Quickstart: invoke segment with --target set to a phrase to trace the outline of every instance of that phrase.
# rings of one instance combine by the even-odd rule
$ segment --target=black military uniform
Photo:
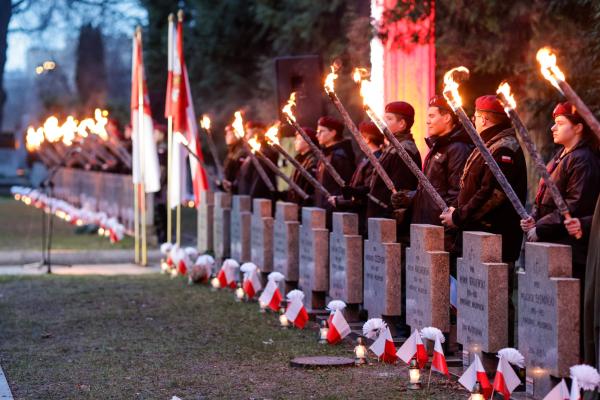
[[[238,140],[235,144],[228,146],[228,149],[226,157],[224,161],[224,178],[231,183],[237,182],[238,175],[242,164],[247,156],[247,154],[242,143]]]
[[[295,191],[291,189],[287,191],[287,201],[298,204],[299,208],[314,206],[315,196],[315,188],[299,171],[295,169],[291,176],[292,181],[296,184],[310,196],[306,199],[302,199]],[[313,176],[316,177],[317,165],[317,158],[309,151],[303,154],[297,154],[295,158],[305,170]]]

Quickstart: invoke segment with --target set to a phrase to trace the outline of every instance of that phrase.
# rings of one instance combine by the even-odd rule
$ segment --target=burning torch
[[[600,124],[587,106],[567,82],[566,82],[564,74],[556,64],[556,55],[547,47],[542,47],[537,53],[536,57],[540,65],[542,75],[560,92],[575,106],[578,112],[586,122],[600,140]]]
[[[432,198],[436,204],[441,210],[445,211],[448,207],[443,199],[435,189],[428,179],[421,170],[415,163],[411,157],[398,140],[390,131],[386,124],[374,111],[370,105],[374,96],[374,92],[370,81],[364,78],[366,70],[357,68],[354,72],[354,80],[360,84],[360,90],[363,101],[364,110],[372,121],[385,136],[401,158],[405,164],[417,179],[419,183]]]
[[[212,181],[216,183],[216,179],[209,169],[206,168],[204,162],[198,155],[190,146],[190,144],[183,134],[180,132],[176,132],[174,137],[176,141],[182,145],[193,158],[197,160],[200,165],[209,176]]]
[[[206,114],[201,117],[200,124],[201,128],[205,131],[208,145],[216,167],[219,178],[222,181],[224,178],[224,174],[223,167],[220,160],[218,156],[218,152],[212,136],[211,129],[210,131],[211,125],[211,120]]]
[[[334,83],[338,76],[335,71],[335,68],[332,64],[331,69],[331,73],[327,75],[324,86],[325,91],[342,116],[343,119],[346,126],[351,133],[356,142],[386,186],[392,193],[396,193],[396,189],[391,179],[377,158],[369,148],[368,145],[364,139],[335,92]]]
[[[270,170],[285,181],[295,192],[297,192],[302,199],[305,200],[309,197],[307,193],[303,190],[284,173],[267,157],[260,151],[261,145],[256,138],[249,138],[248,143],[252,152],[265,163]]]
[[[469,71],[466,67],[462,66],[449,70],[444,76],[444,89],[443,94],[452,109],[458,118],[493,174],[521,219],[526,219],[531,218],[521,203],[518,197],[482,139],[476,131],[473,125],[462,107],[462,100],[458,91],[459,83],[454,77],[468,79]]]
[[[527,129],[516,111],[516,102],[511,92],[510,86],[507,82],[503,82],[498,88],[497,93],[497,97],[504,107],[505,112],[509,117],[516,131],[521,138],[533,160],[536,169],[548,187],[555,203],[560,213],[564,216],[566,220],[570,220],[571,216],[566,203],[561,195],[556,183],[552,180],[548,171]],[[576,233],[575,237],[579,239],[582,235],[581,231]]]
[[[251,160],[260,177],[271,192],[276,192],[275,188],[272,182],[267,175],[263,167],[258,160],[257,157],[252,150],[250,145],[245,137],[245,133],[242,116],[240,111],[236,111],[234,121],[232,124],[232,126],[236,135],[241,141]]]
[[[330,192],[313,176],[293,157],[280,145],[278,137],[278,129],[277,125],[273,125],[275,126],[270,127],[265,134],[265,136],[270,146],[283,155],[284,158],[289,161],[300,174],[306,178],[309,183],[322,193],[328,198],[331,197]]]

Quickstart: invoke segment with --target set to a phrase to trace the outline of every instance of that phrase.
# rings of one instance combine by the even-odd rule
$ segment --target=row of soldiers
[[[435,203],[398,154],[372,122],[364,122],[359,125],[360,133],[391,179],[397,191],[392,193],[366,157],[356,160],[351,142],[343,137],[344,124],[336,118],[325,116],[319,119],[315,130],[309,127],[303,128],[348,185],[340,187],[300,135],[295,136],[296,159],[330,192],[329,198],[316,189],[296,170],[291,177],[311,197],[303,199],[291,190],[284,195],[285,199],[303,206],[316,206],[326,209],[330,224],[332,211],[347,211],[359,214],[361,232],[364,236],[367,218],[392,218],[396,220],[399,241],[408,244],[410,223],[441,225],[445,226],[445,246],[451,257],[451,274],[456,277],[456,259],[462,255],[462,231],[484,231],[502,235],[502,258],[510,267],[510,276],[514,277],[514,264],[520,255],[523,239],[572,245],[573,274],[582,284],[582,312],[587,256],[593,214],[600,190],[600,161],[597,138],[574,107],[568,102],[558,104],[553,111],[552,135],[558,150],[547,165],[551,177],[558,187],[573,217],[568,221],[562,216],[542,179],[539,184],[530,218],[522,221],[443,96],[435,96],[430,100],[426,115],[428,155],[422,161],[411,131],[415,115],[414,108],[406,102],[398,101],[386,104],[384,119],[389,128],[449,207],[444,211]],[[495,94],[477,98],[472,122],[523,205],[527,197],[527,173],[524,153],[509,119]],[[229,151],[225,163],[225,179],[223,186],[234,193],[266,198],[275,198],[260,178],[232,130],[228,128],[226,138]],[[264,141],[265,126],[255,121],[246,124],[247,135],[258,138],[266,155],[276,162],[278,154]],[[576,232],[583,232],[582,237],[576,239]],[[509,290],[514,289],[510,278]]]

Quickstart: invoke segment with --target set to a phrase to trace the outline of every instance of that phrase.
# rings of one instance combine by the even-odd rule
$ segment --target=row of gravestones
[[[350,304],[361,304],[371,317],[400,315],[402,311],[401,280],[402,275],[401,246],[396,240],[395,220],[374,218],[368,220],[368,239],[364,240],[358,233],[358,216],[350,213],[333,213],[331,233],[326,229],[324,209],[306,207],[301,210],[301,222],[298,221],[298,205],[277,201],[273,219],[270,199],[253,199],[247,196],[205,192],[198,213],[198,245],[200,251],[213,250],[218,263],[229,256],[241,262],[253,261],[265,275],[272,271],[280,271],[286,277],[285,290],[297,286],[304,292],[306,305],[309,311],[324,308],[326,295]],[[571,247],[546,243],[527,243],[525,250],[525,272],[518,272],[517,325],[518,347],[525,357],[527,370],[527,391],[535,397],[546,395],[552,384],[550,376],[567,376],[569,367],[579,361],[579,280],[571,278]],[[463,257],[457,261],[457,340],[463,347],[464,364],[468,364],[476,353],[494,353],[508,344],[508,292],[509,268],[501,259],[501,236],[483,232],[465,232],[463,238]],[[449,309],[450,303],[449,255],[444,249],[444,232],[442,227],[429,225],[411,225],[411,244],[406,250],[405,276],[406,298],[406,321],[413,329],[434,326],[445,332],[450,330]]]

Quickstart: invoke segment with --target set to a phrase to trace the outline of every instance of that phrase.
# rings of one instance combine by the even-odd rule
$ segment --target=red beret
[[[360,132],[370,139],[373,142],[377,144],[383,144],[384,139],[383,135],[378,128],[373,122],[369,121],[364,121],[359,124],[359,128]]]
[[[338,135],[343,135],[344,125],[342,122],[335,118],[328,116],[324,116],[318,119],[318,125],[323,126],[331,130],[335,130]]]
[[[309,136],[313,143],[318,144],[318,140],[316,135],[316,131],[313,129],[309,127],[302,127],[302,128],[307,135]]]
[[[247,120],[245,124],[245,129],[266,129],[266,125],[261,122],[254,120]]]
[[[485,95],[476,99],[475,106],[476,110],[487,112],[496,113],[500,114],[505,115],[505,112],[503,107],[495,95]]]
[[[407,124],[407,128],[411,128],[414,122],[415,111],[413,107],[409,103],[401,101],[398,101],[389,103],[385,106],[385,113],[391,113],[401,115],[405,119]]]
[[[561,102],[563,103],[558,103],[554,109],[552,114],[553,118],[555,118],[560,115],[568,117],[575,119],[579,121],[584,121],[580,115],[577,111],[574,105],[569,102]]]
[[[439,95],[434,95],[429,101],[429,107],[437,107],[441,109],[443,109],[449,112],[453,112],[451,108],[444,97]]]

